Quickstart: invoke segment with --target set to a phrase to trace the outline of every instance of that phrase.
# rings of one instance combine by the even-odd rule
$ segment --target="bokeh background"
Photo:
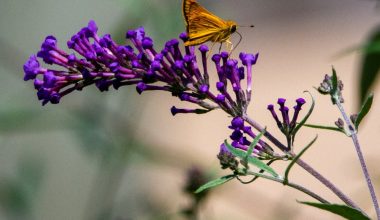
[[[172,117],[169,110],[172,105],[183,106],[178,100],[165,93],[145,93],[139,96],[132,87],[101,93],[95,88],[88,88],[63,98],[60,104],[41,106],[36,96],[32,83],[23,81],[22,65],[30,55],[37,52],[45,36],[54,34],[64,49],[67,40],[91,19],[96,21],[102,34],[109,33],[122,44],[126,30],[143,25],[155,41],[155,48],[161,48],[165,41],[178,36],[184,29],[180,0],[65,0],[0,0],[0,219],[72,220],[117,219],[187,219],[179,213],[191,202],[183,190],[186,180],[186,171],[195,165],[212,177],[228,174],[220,169],[216,155],[222,142],[229,134],[228,126],[230,119],[220,110],[204,115],[180,115]],[[266,109],[267,104],[276,102],[278,97],[287,98],[291,106],[298,97],[310,98],[302,92],[310,90],[316,98],[316,108],[309,122],[332,125],[339,115],[337,109],[330,104],[329,98],[318,95],[313,89],[334,66],[345,85],[346,109],[354,114],[358,108],[358,82],[362,56],[361,52],[341,53],[348,49],[363,44],[380,22],[380,13],[375,0],[331,0],[327,1],[299,0],[283,2],[271,0],[200,0],[201,4],[222,17],[232,19],[243,25],[255,24],[255,29],[240,28],[243,40],[232,56],[237,56],[239,51],[260,52],[260,58],[254,69],[254,92],[249,114],[277,136],[275,124]],[[296,201],[312,200],[306,196],[276,183],[260,180],[253,184],[243,185],[234,181],[213,190],[200,208],[200,219],[341,219],[333,215],[300,205]],[[302,147],[318,133],[319,139],[303,158],[348,194],[365,210],[374,216],[373,208],[351,141],[341,134],[305,128],[299,134],[297,146]],[[378,196],[380,192],[380,172],[378,165],[380,154],[379,126],[380,100],[375,96],[373,108],[363,124],[359,135]],[[291,180],[305,185],[334,202],[339,200],[303,170],[294,168]],[[273,167],[283,169],[285,164],[278,163]]]

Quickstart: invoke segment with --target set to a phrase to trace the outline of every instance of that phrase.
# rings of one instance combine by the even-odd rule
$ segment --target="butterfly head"
[[[236,32],[237,28],[237,23],[233,21],[228,20],[227,23],[229,27],[229,31],[231,34],[235,32]]]

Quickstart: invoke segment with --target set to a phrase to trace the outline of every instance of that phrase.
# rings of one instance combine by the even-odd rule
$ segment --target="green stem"
[[[338,188],[331,182],[304,161],[300,159],[298,159],[296,163],[301,167],[308,172],[328,188],[344,202],[348,205],[359,210],[361,210],[353,201]],[[281,143],[280,141],[270,134],[267,130],[264,134],[265,137],[269,139],[272,143],[282,151],[285,153],[289,153],[286,146]],[[246,114],[242,116],[245,121],[260,132],[264,131],[264,128],[259,124],[255,121],[250,118]]]
[[[336,104],[342,115],[346,124],[348,127],[350,137],[351,137],[357,153],[362,169],[372,200],[374,207],[376,211],[377,219],[380,220],[380,210],[375,191],[368,171],[361,149],[359,141],[357,136],[357,132],[355,128],[352,124],[351,121],[345,111],[342,104],[337,100]]]
[[[329,202],[320,196],[304,187],[300,185],[290,182],[289,181],[285,182],[284,179],[277,178],[270,176],[265,175],[263,174],[250,171],[249,171],[246,173],[252,175],[256,176],[270,180],[278,182],[295,189],[300,191],[304,193],[325,204],[330,204]]]

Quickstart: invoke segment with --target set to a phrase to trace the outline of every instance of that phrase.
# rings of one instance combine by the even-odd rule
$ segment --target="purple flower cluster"
[[[285,105],[286,99],[282,98],[279,98],[277,102],[280,107],[279,109],[281,113],[282,117],[282,123],[279,119],[274,109],[274,105],[272,104],[268,105],[267,109],[271,112],[272,116],[275,120],[279,128],[287,137],[291,135],[295,128],[297,124],[297,121],[299,113],[302,109],[302,106],[306,103],[305,99],[299,97],[296,101],[296,105],[292,108],[294,108],[294,113],[292,118],[290,121],[289,112],[289,108]]]
[[[245,121],[239,116],[232,119],[231,124],[229,127],[233,131],[229,138],[232,140],[231,146],[244,151],[248,150],[252,142],[256,137],[256,136],[252,130],[251,126],[245,126]],[[236,160],[234,155],[230,152],[224,143],[221,144],[219,153],[217,156],[223,169],[229,168],[232,170],[236,170],[238,165],[238,161]],[[253,149],[252,156],[257,157],[263,159],[269,159],[274,156],[274,152],[272,148],[266,143],[260,139],[256,145]],[[251,139],[252,141],[248,140]]]
[[[251,140],[250,142],[247,137],[248,137],[252,140],[256,138],[256,136],[252,130],[252,126],[245,126],[245,124],[244,120],[240,117],[236,117],[232,119],[231,124],[229,127],[233,131],[230,137],[232,141],[231,145],[236,148],[240,149],[246,152],[251,144]],[[264,141],[260,140],[259,140],[256,146],[254,146],[253,151],[253,155],[256,156],[260,157],[264,157],[268,155],[272,155],[273,151],[272,150]]]
[[[56,105],[62,97],[76,90],[80,90],[87,86],[95,84],[100,91],[107,91],[111,86],[116,89],[125,85],[135,85],[138,93],[150,90],[170,91],[173,96],[177,96],[180,100],[194,103],[201,107],[196,109],[180,109],[175,107],[171,107],[172,114],[183,113],[204,113],[217,108],[221,108],[231,115],[237,116],[245,112],[250,101],[252,78],[252,67],[257,61],[258,55],[240,53],[241,67],[237,59],[229,59],[229,54],[225,52],[211,56],[215,65],[218,77],[215,87],[215,92],[211,92],[207,61],[208,46],[204,45],[199,46],[201,63],[197,63],[197,53],[194,46],[186,46],[183,53],[179,46],[180,42],[176,39],[169,40],[161,51],[157,52],[153,46],[153,40],[146,35],[142,27],[127,32],[126,37],[131,45],[119,45],[113,41],[109,33],[101,37],[97,34],[98,29],[94,21],[90,21],[87,27],[83,28],[68,41],[67,46],[74,51],[68,54],[58,47],[56,37],[48,36],[42,44],[41,49],[36,56],[32,55],[24,65],[24,80],[34,80],[34,84],[38,98],[44,105],[49,102]],[[51,64],[53,68],[46,68],[40,65],[37,57],[42,59],[47,64]],[[179,37],[185,42],[188,37],[183,32]],[[247,78],[245,87],[241,82]]]

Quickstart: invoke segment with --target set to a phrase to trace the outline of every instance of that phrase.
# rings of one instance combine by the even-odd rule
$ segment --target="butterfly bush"
[[[198,45],[199,55],[194,46],[185,46],[183,53],[180,48],[180,42],[177,38],[166,42],[164,48],[158,52],[154,47],[153,40],[147,36],[143,27],[127,31],[126,36],[129,44],[120,45],[113,41],[109,34],[98,36],[98,27],[94,21],[90,21],[87,26],[71,37],[66,46],[73,51],[70,53],[66,52],[58,46],[57,39],[53,36],[47,36],[43,42],[37,54],[31,56],[24,65],[24,81],[33,80],[38,99],[44,104],[58,104],[62,97],[91,85],[95,85],[101,92],[107,91],[112,87],[116,90],[123,86],[135,85],[136,91],[140,94],[146,91],[167,91],[181,100],[195,104],[196,108],[178,108],[174,106],[170,109],[172,114],[189,113],[201,114],[216,109],[221,109],[230,115],[234,117],[229,128],[233,130],[231,135],[232,145],[236,148],[246,151],[256,136],[250,125],[244,125],[244,120],[241,116],[245,114],[251,98],[252,88],[252,67],[256,64],[259,54],[253,54],[239,53],[239,60],[229,58],[229,53],[225,52],[214,54],[211,59],[218,75],[217,80],[213,85],[210,81],[207,58],[209,50],[206,45]],[[261,158],[270,158],[275,154],[268,144],[260,140],[254,148],[252,155]],[[299,103],[295,109],[295,115],[289,125],[284,118],[283,126],[294,127],[301,106],[306,102],[299,98]],[[184,43],[187,39],[187,33],[181,33],[179,37]],[[288,114],[281,105],[281,110],[284,117]],[[41,59],[46,64],[51,66],[45,67],[39,63]],[[272,106],[272,114],[279,123]],[[226,151],[222,146],[220,154]],[[222,168],[224,166],[221,159]]]
[[[135,85],[138,93],[155,90],[166,91],[177,97],[181,100],[193,103],[202,108],[194,109],[184,109],[173,107],[171,111],[173,115],[180,113],[204,113],[214,109],[220,108],[232,115],[236,116],[245,111],[250,100],[252,77],[252,65],[256,64],[259,54],[240,54],[240,61],[233,59],[229,59],[229,54],[225,52],[213,55],[212,60],[217,71],[219,81],[214,85],[210,84],[208,72],[207,57],[208,47],[204,45],[198,46],[201,61],[198,65],[195,47],[186,47],[184,52],[180,51],[179,40],[175,39],[169,40],[161,51],[157,52],[153,44],[153,40],[146,35],[143,27],[128,31],[126,37],[131,45],[119,45],[107,34],[101,37],[97,33],[98,29],[94,21],[90,21],[87,27],[83,28],[68,41],[66,46],[74,52],[68,53],[58,47],[56,38],[48,35],[42,44],[41,49],[36,55],[32,55],[24,65],[24,80],[34,80],[34,86],[37,91],[37,96],[43,105],[50,103],[55,104],[59,103],[62,97],[72,92],[94,84],[101,91],[108,91],[111,86],[115,89],[128,85]],[[44,63],[52,65],[46,68],[41,65],[38,58],[42,59]],[[184,42],[187,38],[186,33],[182,33],[180,37]],[[227,88],[228,84],[232,87],[233,93],[229,93]],[[247,77],[245,88],[241,83]],[[211,92],[211,87],[215,88],[218,92]]]
[[[277,101],[282,120],[278,117],[273,104],[268,105],[268,109],[278,127],[287,140],[286,146],[268,132],[247,115],[247,108],[251,101],[253,67],[257,62],[259,54],[239,53],[239,60],[231,58],[229,53],[225,52],[217,53],[211,56],[212,66],[217,72],[217,82],[211,82],[209,75],[209,50],[206,45],[192,46],[186,46],[181,50],[180,41],[186,42],[188,38],[187,33],[181,33],[178,39],[173,39],[166,42],[162,50],[156,50],[152,38],[146,35],[143,27],[127,31],[126,36],[128,44],[122,45],[117,44],[108,33],[102,36],[98,36],[98,27],[94,21],[90,21],[87,26],[71,37],[66,46],[72,51],[67,52],[58,46],[57,39],[53,36],[47,36],[43,42],[37,54],[30,57],[23,66],[25,74],[24,81],[33,80],[38,98],[44,106],[48,103],[58,104],[63,97],[75,91],[79,91],[94,84],[101,92],[108,91],[111,87],[116,90],[124,86],[134,86],[139,94],[149,91],[159,91],[168,92],[182,101],[194,104],[195,108],[179,108],[174,105],[171,109],[172,115],[190,113],[203,114],[216,109],[221,109],[233,118],[230,125],[231,133],[228,140],[221,144],[219,152],[217,156],[223,169],[229,169],[233,171],[232,175],[225,176],[209,186],[223,183],[233,178],[239,179],[239,176],[251,175],[255,176],[254,180],[259,177],[270,179],[301,191],[324,204],[329,204],[329,202],[306,188],[289,181],[287,176],[291,167],[296,163],[321,182],[350,207],[366,216],[357,205],[333,184],[296,155],[293,151],[294,138],[298,130],[305,122],[312,111],[313,105],[302,121],[298,123],[298,119],[301,109],[306,102],[302,97],[296,100],[292,117],[289,116],[289,109],[285,104],[285,99],[281,98]],[[339,105],[343,102],[340,91],[344,87],[333,73],[332,77],[326,76],[320,92],[331,95],[334,104]],[[280,176],[268,165],[276,160],[295,160],[288,167],[284,177]],[[263,134],[271,143],[280,149],[281,153],[276,153],[269,144],[260,138]],[[259,173],[249,171],[248,162],[260,169]],[[337,123],[338,130],[344,132],[344,124],[341,118]],[[355,129],[350,125],[349,136],[355,137],[356,133]],[[375,205],[377,203],[371,183],[367,181],[372,189],[371,193]],[[260,160],[270,160],[266,165]],[[264,171],[272,176],[262,175]],[[347,126],[352,122],[345,120]],[[48,65],[41,65],[41,60]],[[254,128],[261,133],[253,132]],[[314,143],[315,139],[305,149]],[[368,176],[366,168],[364,173]],[[365,164],[363,159],[360,164]],[[376,210],[380,213],[378,206]]]

